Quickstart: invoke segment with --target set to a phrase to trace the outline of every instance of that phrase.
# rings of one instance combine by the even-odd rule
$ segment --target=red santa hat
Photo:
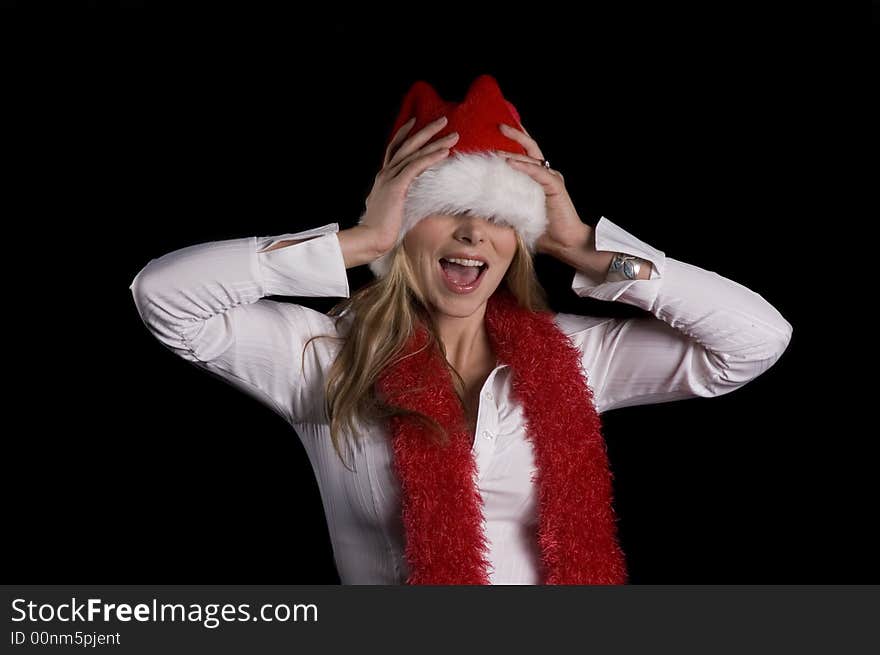
[[[534,252],[535,244],[547,227],[546,198],[542,186],[525,173],[514,169],[505,162],[504,157],[493,153],[494,149],[526,155],[525,147],[501,133],[498,125],[503,122],[522,131],[520,116],[514,105],[504,98],[496,79],[484,73],[472,82],[463,101],[458,103],[443,100],[431,85],[421,80],[414,83],[404,98],[401,109],[385,148],[404,123],[414,116],[416,120],[408,134],[413,134],[441,116],[447,116],[448,122],[431,140],[439,139],[452,132],[459,132],[459,140],[452,146],[449,156],[424,171],[411,182],[406,195],[403,220],[396,246],[400,244],[406,234],[418,221],[432,214],[472,214],[501,225],[511,226],[521,234],[530,252]],[[390,269],[391,250],[368,265],[376,277],[384,277]]]

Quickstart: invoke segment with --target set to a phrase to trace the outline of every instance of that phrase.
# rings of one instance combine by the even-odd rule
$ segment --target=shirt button
[[[494,396],[491,392],[487,392],[485,395],[486,399],[492,401]]]
[[[486,439],[492,439],[494,436],[490,431],[486,430],[484,430],[483,434]]]

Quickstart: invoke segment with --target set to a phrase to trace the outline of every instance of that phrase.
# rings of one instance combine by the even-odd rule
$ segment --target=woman
[[[287,420],[303,441],[318,481],[342,584],[619,584],[628,581],[624,557],[617,540],[610,474],[599,416],[609,409],[730,393],[775,364],[789,342],[793,327],[763,297],[720,275],[671,258],[603,217],[593,229],[579,219],[560,173],[552,169],[491,76],[476,79],[462,104],[446,103],[423,81],[408,92],[358,225],[341,231],[337,223],[272,237],[246,237],[185,247],[148,263],[130,285],[140,314],[152,334],[176,354],[260,400]],[[550,312],[531,262],[535,251],[554,256],[576,268],[572,289],[580,296],[628,303],[652,313],[649,317],[618,319]],[[328,315],[294,304],[269,301],[267,295],[345,297]],[[378,280],[350,295],[346,269],[368,263]]]

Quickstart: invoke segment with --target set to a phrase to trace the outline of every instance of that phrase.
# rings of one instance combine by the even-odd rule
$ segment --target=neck
[[[494,357],[489,338],[484,322],[486,307],[485,303],[470,316],[462,317],[451,316],[437,312],[432,315],[438,331],[439,337],[445,347],[448,362],[460,372],[485,363]]]

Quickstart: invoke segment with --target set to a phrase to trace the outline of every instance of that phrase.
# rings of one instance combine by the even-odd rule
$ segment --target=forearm
[[[571,287],[577,295],[603,301],[623,302],[648,312],[667,325],[652,321],[627,319],[614,328],[614,338],[633,343],[632,358],[638,364],[632,371],[618,375],[625,385],[605,396],[617,403],[628,397],[650,398],[652,381],[662,383],[655,389],[663,393],[676,388],[717,392],[734,389],[768,368],[786,348],[793,329],[776,308],[760,295],[744,286],[715,272],[672,258],[603,217],[583,240],[601,253],[622,252],[640,257],[650,262],[653,276],[638,284],[595,279],[598,264],[592,264],[589,255],[568,254],[568,260],[584,269],[576,271]],[[600,334],[598,340],[622,362],[629,361],[625,349],[608,345]],[[570,241],[577,244],[581,234]]]
[[[159,338],[171,347],[198,353],[204,358],[222,343],[214,336],[222,331],[218,328],[205,329],[205,324],[216,317],[252,304],[269,295],[318,297],[349,297],[348,281],[334,234],[338,228],[337,223],[276,237],[253,236],[198,243],[172,251],[151,260],[139,271],[129,286],[136,305],[144,321]],[[298,243],[309,242],[287,251],[278,248],[283,243]],[[212,325],[223,323],[217,319]]]
[[[606,277],[612,260],[616,253],[605,251],[596,251],[595,232],[591,226],[584,224],[584,231],[582,236],[575,245],[568,247],[556,247],[548,253],[576,269],[583,272],[597,281],[603,281]],[[649,279],[652,271],[652,264],[646,261],[640,268],[637,279]]]
[[[339,231],[337,235],[343,254],[346,269],[368,264],[383,254],[375,246],[372,233],[363,226],[358,225],[351,228]],[[281,241],[268,248],[264,252],[293,245],[305,239],[287,240]]]

